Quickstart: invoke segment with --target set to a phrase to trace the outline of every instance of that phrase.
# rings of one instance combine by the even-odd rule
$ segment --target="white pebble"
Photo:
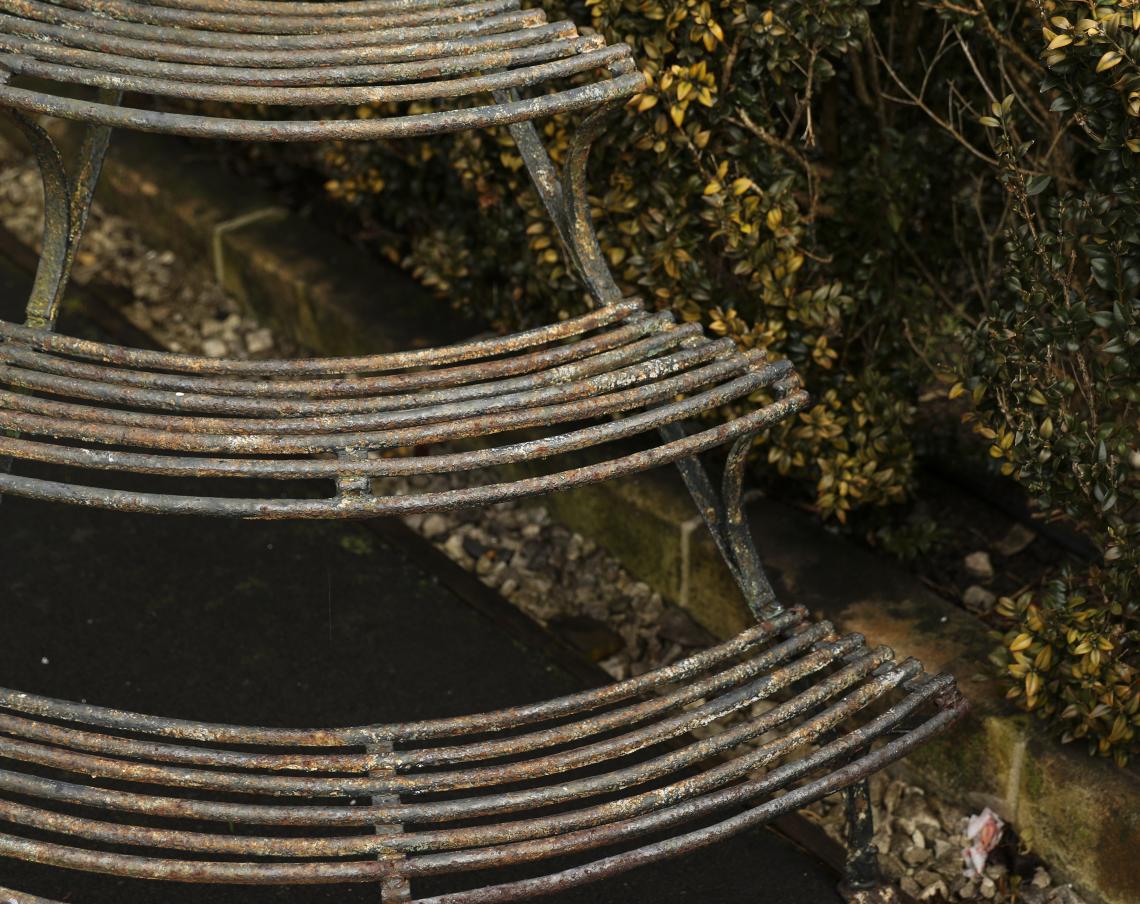
[[[273,348],[274,342],[272,332],[266,328],[261,328],[248,333],[245,338],[246,349],[251,354],[257,354],[268,351]]]
[[[994,574],[994,569],[989,554],[984,551],[976,551],[966,556],[964,560],[964,564],[968,573],[979,580],[987,581],[993,578]]]
[[[223,340],[215,338],[205,339],[202,345],[203,352],[207,357],[218,358],[225,357],[228,353],[228,346]]]

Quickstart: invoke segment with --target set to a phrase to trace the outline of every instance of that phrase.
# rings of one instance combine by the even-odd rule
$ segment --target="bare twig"
[[[877,56],[885,71],[904,94],[907,100],[895,98],[896,102],[904,104],[908,103],[918,108],[943,129],[972,155],[994,167],[999,166],[999,161],[975,147],[953,124],[945,120],[932,110],[926,102],[913,91],[897,73],[886,57],[873,34],[869,37],[875,48]]]

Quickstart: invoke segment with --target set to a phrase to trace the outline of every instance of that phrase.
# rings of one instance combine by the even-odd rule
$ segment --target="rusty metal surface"
[[[0,855],[71,869],[166,881],[298,885],[348,882],[384,884],[392,899],[450,902],[516,900],[608,876],[715,841],[855,783],[953,722],[965,708],[948,677],[926,677],[913,659],[896,664],[889,649],[867,647],[859,635],[838,636],[828,623],[811,623],[802,609],[791,609],[716,647],[644,676],[567,697],[489,713],[420,722],[309,730],[237,727],[150,717],[0,690],[0,821]],[[415,898],[415,879],[446,874],[468,874],[470,890]],[[557,872],[499,882],[495,869],[558,859]],[[692,733],[717,722],[719,731]]]
[[[81,468],[85,475],[67,484],[16,474],[0,474],[0,492],[137,511],[167,511],[252,517],[344,517],[438,509],[511,499],[630,474],[747,437],[804,406],[807,400],[787,362],[769,362],[761,353],[739,353],[731,341],[706,339],[695,324],[676,325],[669,314],[646,314],[634,299],[529,333],[432,350],[344,359],[230,362],[95,344],[9,323],[0,323],[0,429],[19,435],[0,436],[0,456]],[[133,472],[159,476],[275,480],[285,485],[281,498],[242,498],[136,493],[96,486],[100,472]],[[547,461],[549,473],[449,491],[400,496],[373,495],[369,477],[486,471],[506,464]],[[734,420],[631,453],[612,444],[686,421],[764,391],[773,400]],[[289,497],[289,481],[328,480],[326,498]],[[442,443],[478,439],[481,447],[459,452],[431,448]],[[599,453],[597,463],[568,465],[564,456],[588,450]],[[391,452],[415,447],[428,453],[401,457]]]
[[[157,98],[251,105],[249,115],[197,115],[121,105],[105,97],[92,101],[6,84],[0,86],[0,104],[11,109],[75,119],[98,125],[208,137],[270,141],[389,138],[521,122],[543,116],[620,102],[645,87],[626,44],[606,45],[599,35],[580,36],[571,22],[548,23],[542,10],[520,10],[518,0],[478,0],[456,3],[416,0],[372,6],[278,2],[241,11],[230,4],[189,5],[121,0],[0,0],[0,69],[54,83]],[[433,104],[431,111],[346,120],[337,107],[412,102]],[[266,119],[252,105],[328,109],[327,113],[278,114],[278,119]],[[510,94],[508,99],[491,98],[495,92]]]

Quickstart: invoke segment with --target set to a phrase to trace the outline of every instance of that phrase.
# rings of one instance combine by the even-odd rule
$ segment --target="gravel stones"
[[[971,585],[962,593],[962,602],[966,609],[976,614],[985,615],[992,611],[997,599],[996,594],[986,588],[979,585]]]
[[[533,501],[502,504],[474,510],[408,516],[406,522],[460,565],[470,570],[515,605],[583,650],[617,680],[632,676],[679,659],[689,651],[709,644],[713,639],[679,608],[668,606],[647,585],[631,577],[616,560],[594,542],[553,521],[544,505]],[[377,491],[388,493],[448,489],[461,485],[465,478],[455,476],[378,481]]]
[[[1036,538],[1036,533],[1021,523],[1014,523],[1003,537],[992,544],[993,551],[1001,555],[1007,557],[1015,556],[1026,549]]]
[[[969,815],[963,810],[900,777],[901,767],[895,766],[871,777],[875,822],[874,842],[880,853],[880,864],[884,875],[917,901],[948,902],[990,901],[1015,904],[1084,904],[1070,886],[1054,886],[1052,877],[1046,868],[1029,866],[1021,875],[1013,875],[995,851],[980,876],[965,876],[963,851],[970,843],[965,833]],[[843,800],[835,795],[812,804],[804,813],[837,840],[842,841],[845,827]]]
[[[129,293],[119,310],[131,324],[171,351],[235,358],[265,357],[292,353],[293,349],[255,319],[243,313],[235,301],[201,271],[178,259],[174,252],[151,249],[142,233],[125,219],[107,213],[94,204],[78,251],[71,279],[81,285],[94,279],[125,289]],[[43,196],[39,172],[31,158],[0,138],[0,222],[18,238],[38,250],[41,243]]]

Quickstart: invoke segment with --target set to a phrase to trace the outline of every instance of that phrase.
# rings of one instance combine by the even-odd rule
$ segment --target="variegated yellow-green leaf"
[[[1100,73],[1108,70],[1119,64],[1122,60],[1122,56],[1119,52],[1110,50],[1103,55],[1098,62],[1096,68],[1096,72]]]

